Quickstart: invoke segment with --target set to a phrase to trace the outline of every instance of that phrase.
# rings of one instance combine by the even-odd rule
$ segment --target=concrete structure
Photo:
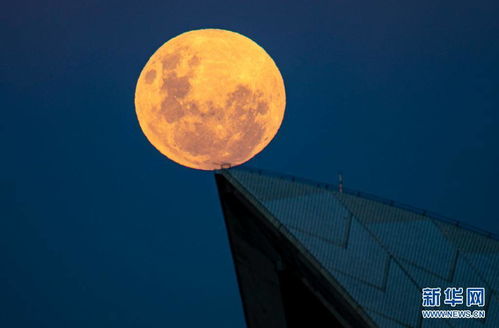
[[[345,189],[340,193],[336,187],[247,169],[236,168],[218,171],[215,175],[227,228],[248,328],[323,327],[499,327],[499,242],[496,237],[422,211]],[[422,290],[426,287],[442,287],[442,303],[444,289],[448,287],[485,287],[485,307],[470,307],[486,311],[486,319],[422,319]],[[438,309],[468,309],[465,304],[454,307],[444,304]]]

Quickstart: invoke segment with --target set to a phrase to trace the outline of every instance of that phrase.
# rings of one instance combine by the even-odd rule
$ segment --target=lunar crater
[[[180,53],[173,53],[171,54],[165,55],[161,62],[162,64],[163,70],[164,72],[168,72],[174,70],[179,64],[181,57]]]
[[[153,70],[148,71],[145,77],[146,82],[147,84],[151,84],[154,80],[156,76],[156,70],[152,69]]]

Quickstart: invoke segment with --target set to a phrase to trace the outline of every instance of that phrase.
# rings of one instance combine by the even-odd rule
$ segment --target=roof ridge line
[[[425,216],[431,219],[450,224],[478,234],[496,241],[499,241],[499,235],[485,230],[464,222],[446,217],[437,213],[399,202],[385,198],[369,193],[343,187],[343,192],[347,194],[368,200],[377,202],[400,209],[410,211],[416,214]],[[338,190],[338,185],[330,183],[319,182],[311,179],[295,176],[274,171],[246,166],[240,166],[217,170],[215,172],[229,171],[234,170],[244,171],[261,174],[294,182],[298,182],[324,189],[330,191],[334,191]]]

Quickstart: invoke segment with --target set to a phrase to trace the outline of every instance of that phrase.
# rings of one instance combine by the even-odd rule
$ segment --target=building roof
[[[286,176],[280,176],[246,168],[233,168],[217,172],[233,185],[250,202],[263,213],[267,220],[287,237],[304,254],[308,257],[326,279],[334,284],[365,315],[379,327],[430,327],[434,326],[465,327],[497,327],[499,323],[499,242],[495,236],[447,219],[419,210],[349,190],[340,193],[332,186]],[[485,306],[486,320],[433,320],[421,318],[422,303],[421,290],[426,287],[468,287],[486,287]]]

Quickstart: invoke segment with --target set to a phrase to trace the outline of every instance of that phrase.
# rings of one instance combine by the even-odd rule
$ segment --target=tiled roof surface
[[[499,241],[491,236],[464,228],[456,223],[444,221],[410,209],[393,206],[388,202],[383,202],[359,196],[354,193],[339,193],[336,189],[287,177],[281,177],[253,170],[236,168],[224,171],[224,175],[286,229],[300,244],[344,290],[380,327],[499,327]],[[442,320],[421,318],[422,302],[420,290],[426,287],[466,287],[486,287],[486,320],[466,319]],[[455,309],[467,309],[464,305]]]

